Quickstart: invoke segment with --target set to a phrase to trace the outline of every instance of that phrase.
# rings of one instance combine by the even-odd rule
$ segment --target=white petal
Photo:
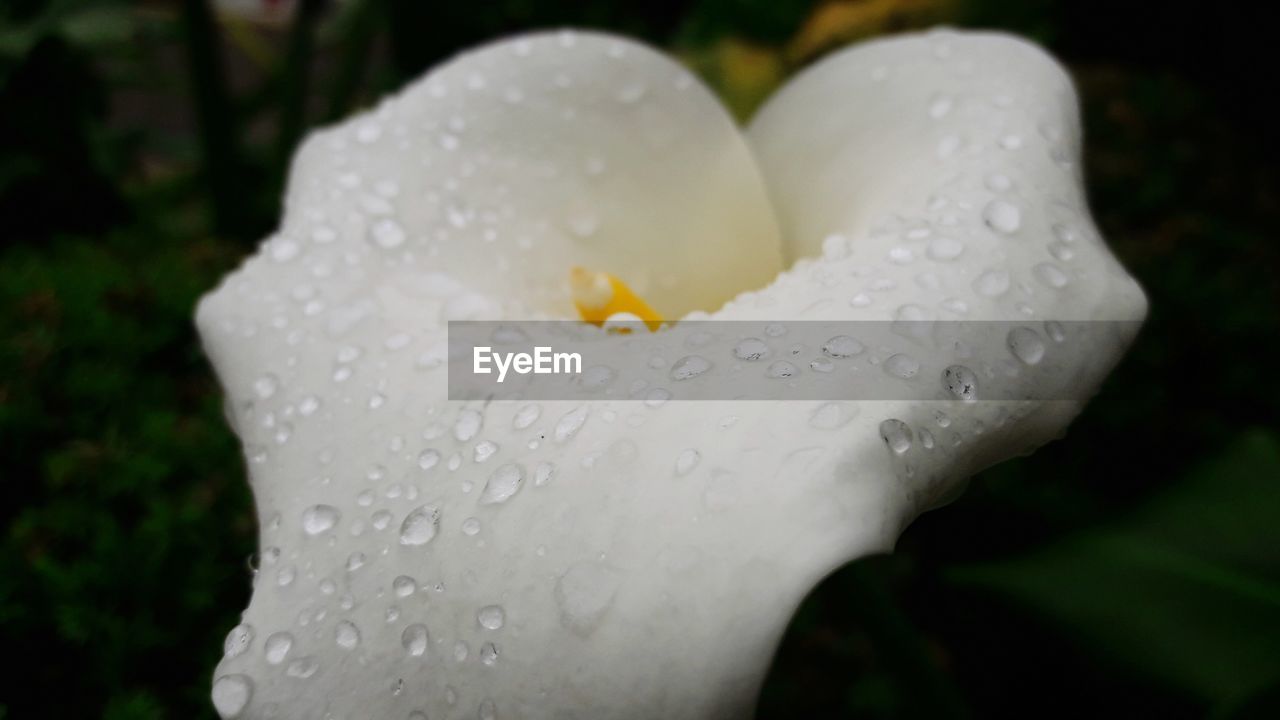
[[[244,623],[259,640],[287,630],[293,639],[286,662],[271,664],[260,641],[222,661],[215,677],[248,683],[242,716],[317,716],[500,715],[512,717],[722,717],[748,714],[775,645],[798,601],[822,575],[851,557],[889,548],[903,523],[974,470],[1059,431],[1076,404],[958,403],[948,427],[966,442],[928,455],[920,433],[939,403],[561,403],[464,405],[444,401],[441,322],[452,317],[554,315],[568,309],[558,287],[569,264],[583,264],[619,273],[669,315],[714,306],[738,289],[766,285],[777,266],[777,238],[756,171],[722,111],[675,67],[633,44],[592,36],[550,37],[501,44],[460,59],[377,110],[312,139],[295,164],[283,232],[200,306],[200,329],[230,398],[229,409],[246,448],[262,525],[262,564]],[[1018,232],[1042,233],[1045,220],[1077,219],[1079,269],[1066,285],[993,233],[982,234],[969,157],[950,176],[925,163],[900,104],[856,134],[858,104],[899,102],[836,79],[806,95],[816,107],[783,112],[831,67],[855,77],[893,59],[903,94],[935,92],[947,79],[908,59],[937,52],[921,39],[873,45],[821,64],[767,109],[753,132],[782,212],[793,256],[823,252],[716,314],[726,319],[893,318],[901,306],[965,302],[979,317],[1011,318],[1023,301],[1041,318],[1134,317],[1141,297],[1091,234],[1074,176],[1019,175]],[[1016,85],[1062,78],[1053,62],[1008,40],[952,39],[955,63],[996,59],[982,72]],[[931,193],[953,192],[963,252],[944,244],[929,258],[924,236],[890,242],[872,223],[930,219]],[[1015,120],[1045,106],[1053,117],[1074,113],[1074,96],[1060,85],[1050,98],[1030,93],[1000,106]],[[839,161],[820,165],[822,153],[875,155],[900,152],[901,162],[869,166],[865,187]],[[971,288],[999,247],[1009,290],[991,297]],[[787,133],[807,133],[822,149],[770,150]],[[1109,365],[1128,339],[1092,348]],[[1007,236],[1012,215],[997,206],[992,221]],[[1037,349],[1022,337],[1008,352],[1034,357]],[[501,608],[501,628],[476,620]],[[1102,372],[1090,367],[1079,382],[1092,387]],[[475,461],[481,442],[498,448]],[[919,282],[924,261],[936,279]],[[1067,205],[1035,209],[1049,197]]]

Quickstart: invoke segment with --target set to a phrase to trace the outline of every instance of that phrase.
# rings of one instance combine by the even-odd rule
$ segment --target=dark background
[[[1255,4],[1020,0],[668,0],[628,3],[549,1],[302,3],[293,20],[271,25],[221,15],[200,0],[138,3],[7,0],[0,4],[0,474],[4,495],[0,557],[0,717],[210,718],[209,679],[225,634],[246,604],[256,531],[239,451],[221,416],[220,395],[192,331],[193,302],[274,226],[285,160],[306,127],[343,117],[461,48],[522,29],[577,25],[632,33],[675,52],[701,74],[743,118],[787,75],[846,41],[939,23],[1009,29],[1042,41],[1070,66],[1081,91],[1086,122],[1088,189],[1104,235],[1150,294],[1152,315],[1136,347],[1063,441],[983,474],[954,506],[919,519],[894,556],[865,560],[832,576],[807,601],[788,632],[761,698],[761,717],[951,718],[1132,717],[1241,719],[1280,717],[1280,252],[1277,242],[1277,33]]]

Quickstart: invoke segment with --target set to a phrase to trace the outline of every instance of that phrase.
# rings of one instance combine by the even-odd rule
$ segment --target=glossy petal
[[[1138,319],[1143,298],[1097,238],[1080,199],[1073,92],[1053,60],[1017,41],[981,36],[912,37],[872,44],[832,57],[801,76],[764,110],[750,132],[785,232],[779,237],[755,161],[717,103],[682,71],[639,45],[597,36],[537,36],[496,45],[449,64],[374,111],[312,138],[296,160],[282,231],[200,305],[199,327],[230,399],[228,412],[245,445],[262,527],[262,557],[251,603],[215,675],[214,703],[225,715],[408,717],[410,713],[522,717],[724,717],[748,715],[775,644],[800,599],[824,574],[851,558],[888,549],[908,519],[955,490],[968,473],[1059,434],[1080,404],[1035,402],[734,403],[730,402],[451,403],[444,400],[442,321],[456,317],[515,318],[568,314],[567,268],[578,263],[618,273],[669,316],[716,307],[736,292],[754,288],[712,315],[724,319],[897,319],[908,304],[928,318],[966,306],[970,316],[991,319]],[[1122,330],[1055,355],[1063,381],[1088,393],[1130,339]],[[1075,233],[1073,262],[1056,275],[1035,274],[1059,223]],[[993,267],[1008,274],[1007,289],[993,294],[978,280]],[[1017,207],[1017,227],[985,210],[996,198]],[[791,257],[810,256],[779,276],[781,237]],[[944,235],[965,247],[959,254],[928,252]],[[950,110],[932,118],[935,94],[955,93]],[[1024,138],[1017,148],[988,147],[1015,131]],[[924,443],[928,428],[957,444]]]

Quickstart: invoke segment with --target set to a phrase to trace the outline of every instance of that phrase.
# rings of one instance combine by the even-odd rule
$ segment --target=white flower
[[[1085,398],[1131,341],[1136,322],[1077,339],[1057,337],[1052,320],[1141,321],[1146,305],[1142,292],[1108,251],[1089,216],[1081,181],[1076,97],[1066,73],[1040,49],[1009,36],[939,32],[873,42],[833,55],[796,77],[741,133],[706,88],[673,61],[627,39],[568,32],[511,39],[459,57],[364,115],[310,137],[295,160],[280,231],[199,305],[199,328],[229,397],[229,412],[245,447],[261,524],[262,559],[251,602],[214,677],[213,699],[223,716],[404,718],[445,716],[687,718],[746,716],[790,613],[815,582],[850,559],[891,549],[901,529],[978,470],[1061,435],[1080,402],[736,402],[450,403],[445,398],[445,320],[574,317],[565,285],[568,268],[582,264],[621,275],[669,319],[707,310],[712,318],[747,320],[949,318],[1024,321],[1007,349],[1009,367],[1062,356],[1054,372]],[[835,338],[830,353],[854,353],[849,340]],[[889,358],[903,377],[917,366]]]

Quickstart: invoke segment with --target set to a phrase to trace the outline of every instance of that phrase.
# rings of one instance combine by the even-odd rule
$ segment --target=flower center
[[[599,326],[607,322],[644,321],[651,332],[655,330],[662,324],[662,318],[650,305],[638,296],[620,279],[610,273],[593,271],[580,267],[573,267],[570,271],[570,288],[573,301],[582,319],[587,322]]]

